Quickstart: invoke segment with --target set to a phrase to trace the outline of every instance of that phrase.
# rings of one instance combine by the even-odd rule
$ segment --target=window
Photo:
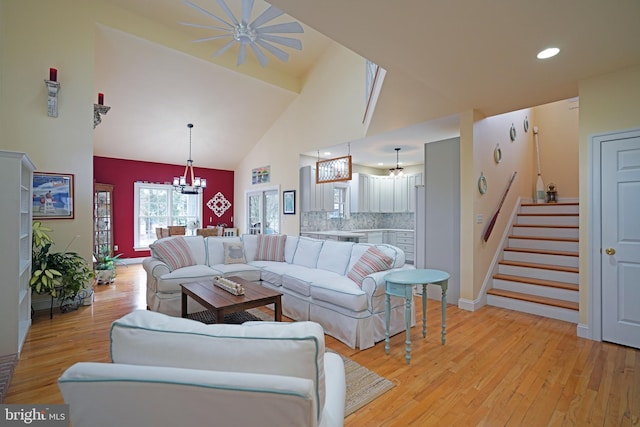
[[[134,217],[138,220],[134,221],[134,248],[140,250],[148,249],[148,246],[156,240],[156,228],[164,228],[171,225],[199,226],[202,222],[202,195],[187,195],[176,192],[172,185],[143,183],[134,183]]]
[[[247,218],[248,222],[247,227],[249,234],[280,234],[280,211],[279,188],[270,188],[262,191],[252,191],[246,193]]]
[[[331,212],[329,214],[329,218],[336,219],[347,219],[349,216],[349,209],[347,197],[347,187],[340,185],[334,185],[333,190],[333,203]]]

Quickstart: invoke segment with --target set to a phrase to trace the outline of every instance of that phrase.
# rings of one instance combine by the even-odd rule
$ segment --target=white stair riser
[[[579,216],[537,216],[539,215],[528,216],[518,215],[515,222],[516,224],[533,225],[564,225],[579,226]]]
[[[577,267],[579,266],[579,258],[576,256],[553,255],[536,253],[531,253],[512,251],[504,250],[503,255],[504,259],[511,261],[528,262],[533,263],[554,265],[558,266]]]
[[[579,278],[578,273],[559,271],[547,269],[507,265],[499,264],[498,273],[514,276],[539,279],[574,284],[579,284]]]
[[[498,289],[516,292],[543,297],[545,297],[574,302],[579,302],[579,295],[578,291],[575,291],[557,288],[524,283],[500,279],[493,279],[493,288]]]
[[[578,242],[553,241],[547,240],[520,239],[516,237],[517,238],[509,238],[508,246],[518,248],[537,249],[561,251],[565,251],[578,252]]]
[[[579,315],[577,311],[558,307],[518,300],[492,295],[487,295],[487,303],[490,305],[518,311],[564,321],[577,324],[579,319]]]
[[[523,213],[572,213],[579,214],[579,205],[573,205],[551,204],[541,204],[539,205],[528,205],[520,207],[520,212]]]
[[[579,228],[560,228],[538,227],[518,227],[517,225],[512,228],[512,234],[519,236],[542,237],[579,238]]]

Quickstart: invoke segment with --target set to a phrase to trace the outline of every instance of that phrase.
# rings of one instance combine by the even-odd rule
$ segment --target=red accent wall
[[[145,257],[149,255],[149,251],[134,251],[133,245],[134,223],[134,182],[139,181],[145,181],[153,183],[166,183],[172,181],[173,176],[181,176],[184,172],[184,166],[94,156],[94,182],[114,185],[113,204],[114,244],[119,246],[117,253],[122,253],[123,258]],[[201,177],[207,179],[207,186],[203,194],[203,217],[204,225],[216,225],[220,223],[226,223],[228,227],[233,227],[234,183],[234,171],[196,167],[196,173]],[[206,202],[219,192],[233,204],[219,219],[206,205]]]

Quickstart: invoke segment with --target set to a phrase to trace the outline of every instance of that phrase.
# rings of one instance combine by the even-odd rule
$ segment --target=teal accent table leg
[[[389,330],[390,320],[390,294],[387,293],[385,296],[385,322],[386,326],[385,341],[385,351],[387,355],[390,353],[390,340],[389,336],[390,334]]]
[[[406,348],[405,347],[406,356],[405,354],[406,363],[410,365],[411,354],[410,356],[411,350],[411,346],[410,329],[412,296],[413,294],[412,287],[408,287],[407,289],[412,292],[408,292],[405,296],[405,311],[406,333],[406,338],[405,342]]]
[[[444,345],[446,341],[446,295],[448,287],[448,280],[446,279],[442,281],[441,280],[440,284],[442,291],[441,301],[442,321],[441,343]]]
[[[423,338],[426,337],[427,312],[426,307],[427,309],[427,284],[422,284],[422,316],[423,320],[422,322],[423,328],[422,332],[423,334]]]

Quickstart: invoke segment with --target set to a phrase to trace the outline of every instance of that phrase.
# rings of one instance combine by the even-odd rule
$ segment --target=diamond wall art
[[[219,192],[207,202],[207,207],[213,211],[217,217],[221,217],[231,206],[231,204],[224,196],[221,192]]]

